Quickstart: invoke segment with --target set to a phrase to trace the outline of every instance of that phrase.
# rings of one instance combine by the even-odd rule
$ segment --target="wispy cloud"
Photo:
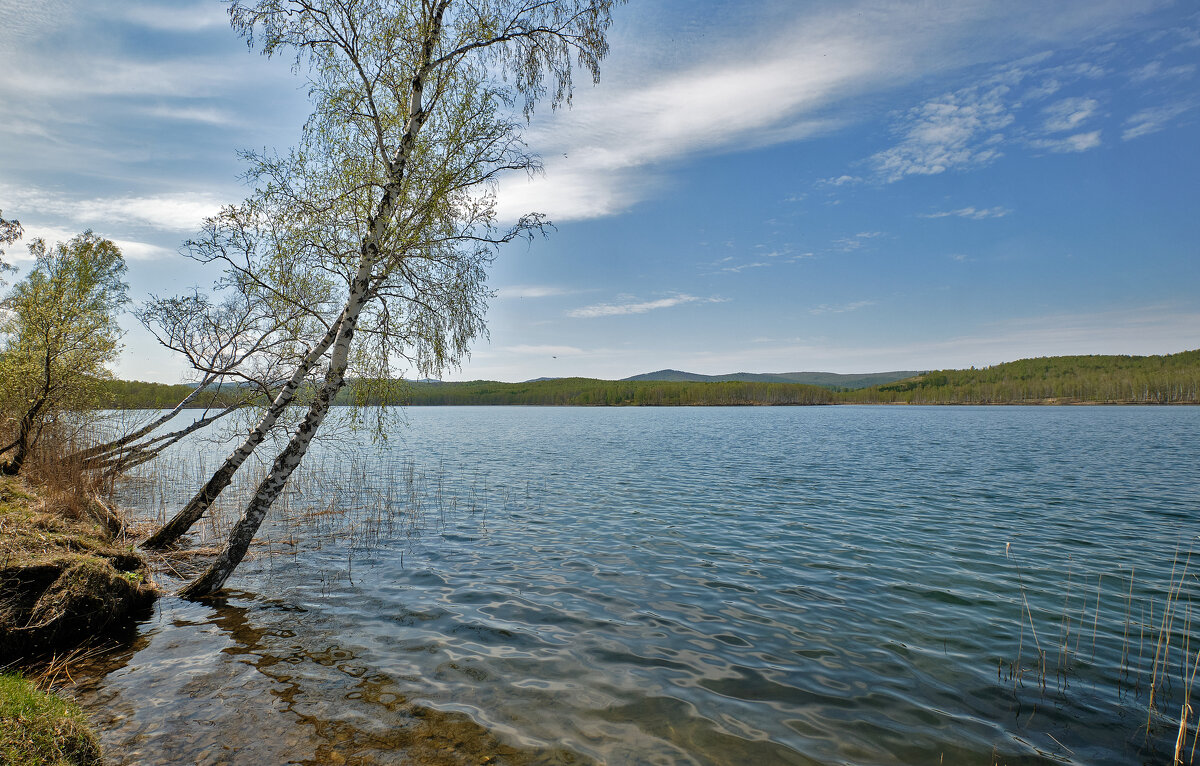
[[[910,110],[901,117],[897,129],[901,139],[897,145],[874,155],[869,162],[885,182],[894,182],[911,175],[935,175],[954,168],[983,166],[1002,156],[999,146],[1003,140],[1002,130],[1010,125],[1014,119],[1006,103],[1009,86],[1001,84],[986,84],[951,93]]]
[[[35,212],[40,215],[62,218],[99,229],[116,224],[143,226],[174,233],[189,233],[198,230],[204,219],[218,213],[224,201],[210,193],[188,193],[176,192],[150,196],[133,196],[76,200],[63,193],[48,190],[0,185],[0,190],[11,209]]]
[[[1079,97],[1065,98],[1041,110],[1045,119],[1042,128],[1047,133],[1063,132],[1076,130],[1096,113],[1099,103],[1096,99]]]
[[[1156,60],[1133,70],[1130,74],[1130,79],[1137,83],[1141,83],[1157,79],[1185,78],[1194,75],[1198,67],[1194,64],[1166,65],[1163,60]]]
[[[845,313],[857,310],[869,306],[874,305],[875,301],[863,300],[842,304],[822,304],[810,309],[809,313],[815,315],[834,313]]]
[[[1011,214],[1012,210],[999,206],[988,208],[981,208],[967,207],[954,210],[923,214],[919,214],[919,218],[936,219],[951,217],[956,217],[979,220],[1004,217]]]
[[[40,238],[50,245],[68,241],[82,232],[51,226],[34,225],[25,226],[24,235],[21,240],[6,249],[5,260],[20,266],[26,262],[32,261],[32,257],[28,252],[28,245],[35,239]],[[155,244],[124,238],[112,237],[98,230],[98,234],[111,240],[120,250],[126,260],[135,261],[147,261],[177,256],[176,252]]]
[[[839,187],[852,184],[861,183],[863,179],[861,177],[844,174],[839,176],[822,179],[817,182],[817,186],[826,186]]]
[[[144,108],[143,112],[147,116],[182,122],[191,122],[209,125],[227,127],[239,125],[241,121],[236,117],[224,110],[212,107],[198,106],[180,106],[176,107],[161,105]]]
[[[860,232],[849,237],[842,238],[835,240],[833,244],[836,249],[845,252],[851,252],[862,248],[869,240],[883,236],[883,232]]]
[[[1085,133],[1081,133],[1063,138],[1047,138],[1031,139],[1029,142],[1031,146],[1057,153],[1070,153],[1086,151],[1101,146],[1101,130],[1096,130]]]
[[[931,8],[925,4],[845,3],[796,7],[790,19],[767,28],[728,32],[741,40],[705,40],[706,58],[686,67],[659,66],[607,74],[605,87],[593,93],[578,93],[574,108],[535,125],[529,139],[545,156],[545,176],[531,181],[515,178],[501,182],[498,193],[498,214],[507,220],[534,209],[559,220],[600,217],[620,212],[662,187],[664,180],[655,168],[690,155],[740,150],[820,135],[863,118],[860,97],[964,66],[997,61],[1013,54],[1013,36],[1040,48],[1112,25],[1146,10],[1152,0],[1104,0],[1065,8],[1025,2],[999,5],[973,2],[941,5],[936,24],[930,23]],[[996,135],[1012,121],[1001,84],[956,93],[908,112],[904,118],[899,146],[876,155],[871,164],[887,180],[988,163],[1001,156]],[[853,183],[858,176],[843,173],[828,180],[833,185]],[[654,40],[638,39],[623,41],[642,50],[654,47]],[[1086,76],[1081,72],[1065,72],[1059,79]],[[617,39],[613,59],[625,50]]]
[[[229,25],[229,18],[222,5],[206,2],[189,4],[181,3],[174,7],[150,6],[133,3],[124,9],[124,17],[135,24],[154,30],[176,32],[190,32],[217,27],[223,27]]]
[[[567,315],[574,318],[590,318],[641,314],[660,309],[695,303],[718,303],[725,302],[729,299],[714,297],[705,298],[686,294],[678,294],[670,297],[648,301],[629,301],[618,303],[601,303],[583,307],[569,311]]]
[[[1124,123],[1125,127],[1121,135],[1122,140],[1126,141],[1160,131],[1178,117],[1195,108],[1197,102],[1191,101],[1181,102],[1145,109],[1130,116]]]
[[[749,262],[722,268],[721,271],[729,273],[739,273],[746,270],[751,269],[767,267],[771,266],[771,262],[759,261],[754,262]]]
[[[502,299],[542,298],[571,295],[580,291],[564,287],[545,285],[516,285],[498,288],[496,292],[498,297]]]

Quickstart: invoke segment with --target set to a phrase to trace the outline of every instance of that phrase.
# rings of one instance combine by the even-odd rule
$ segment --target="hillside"
[[[824,372],[749,373],[743,372],[721,375],[706,375],[670,369],[656,371],[633,376],[623,379],[625,381],[750,382],[798,383],[808,385],[815,385],[838,390],[862,388],[884,384],[909,378],[922,374],[918,371],[898,371],[858,374],[843,374]]]
[[[848,403],[968,404],[973,403],[1065,403],[1200,404],[1200,349],[1167,355],[1147,356],[1092,355],[1030,358],[977,369],[933,371],[904,380],[838,394],[838,401]]]

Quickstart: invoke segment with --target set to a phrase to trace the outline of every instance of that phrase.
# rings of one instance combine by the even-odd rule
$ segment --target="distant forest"
[[[976,369],[934,371],[902,380],[854,390],[795,383],[744,381],[661,381],[639,380],[609,381],[581,378],[564,378],[515,383],[476,381],[458,383],[412,382],[401,387],[393,403],[414,406],[461,405],[620,406],[818,405],[825,404],[1062,404],[1085,403],[1139,404],[1200,404],[1200,350],[1160,356],[1064,356],[1027,359]],[[172,408],[191,390],[190,386],[112,380],[103,382],[109,406],[116,408]],[[192,404],[202,406],[234,399],[236,389],[207,391]],[[353,394],[343,390],[335,404],[351,404]]]
[[[974,404],[1065,403],[1200,404],[1200,349],[1169,355],[1147,356],[1117,356],[1113,355],[1065,356],[1025,359],[979,369],[935,371],[904,380],[837,394],[839,402],[852,403]]]

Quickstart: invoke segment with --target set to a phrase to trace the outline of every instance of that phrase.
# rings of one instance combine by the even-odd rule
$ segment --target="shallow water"
[[[412,408],[386,444],[349,436],[320,445],[267,533],[270,543],[242,566],[222,601],[198,604],[165,597],[132,644],[81,670],[77,695],[104,729],[105,744],[118,763],[272,763],[1119,764],[1164,762],[1175,745],[1184,680],[1185,614],[1196,580],[1182,561],[1200,530],[1200,408],[838,407],[814,408]],[[224,453],[219,445],[197,442],[184,449],[157,483],[130,482],[124,496],[149,516],[177,506]],[[1153,660],[1177,550],[1176,580],[1183,579],[1172,645],[1156,675]],[[1155,692],[1164,715],[1148,716],[1149,688],[1154,675],[1170,681]],[[228,519],[211,522],[204,532],[217,538]]]

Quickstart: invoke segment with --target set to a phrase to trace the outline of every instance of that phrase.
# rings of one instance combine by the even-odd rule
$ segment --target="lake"
[[[1200,408],[839,406],[798,408],[410,408],[381,444],[366,431],[340,433],[319,445],[224,598],[205,604],[164,597],[129,645],[82,667],[75,692],[104,732],[104,743],[116,763],[959,764],[1118,764],[1170,762],[1200,643],[1190,624],[1197,565],[1185,561],[1200,530]],[[176,509],[223,456],[225,446],[197,440],[166,459],[155,476],[123,484],[122,501],[148,519]],[[238,510],[234,497],[202,530],[202,545],[218,540]],[[1196,732],[1194,713],[1184,734],[1186,756]]]

